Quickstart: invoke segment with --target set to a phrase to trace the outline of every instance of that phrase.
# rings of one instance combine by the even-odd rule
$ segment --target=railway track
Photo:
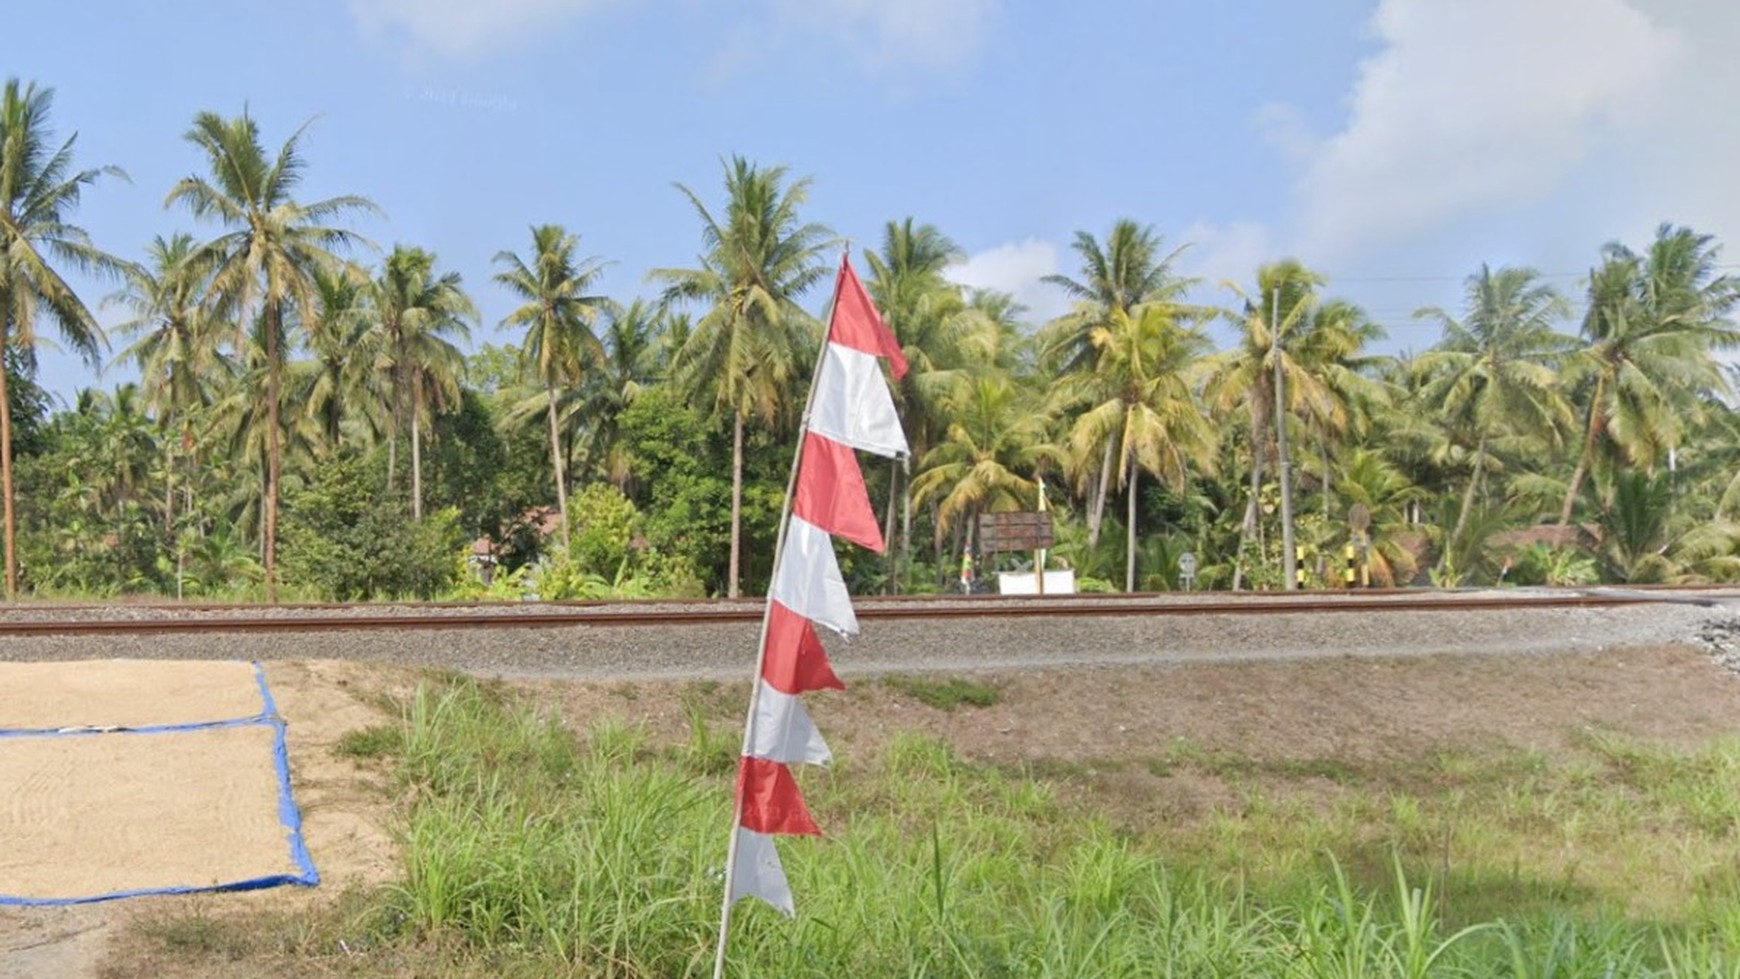
[[[303,604],[272,606],[244,605],[37,605],[0,607],[0,636],[153,635],[200,633],[297,633],[393,630],[458,630],[608,626],[632,627],[754,622],[762,616],[762,601],[752,600],[507,603],[442,603],[382,605]],[[1740,599],[1740,591],[1729,587],[1661,588],[1517,589],[1470,591],[1383,590],[1352,593],[1234,593],[1041,596],[863,596],[855,599],[860,620],[943,620],[1029,618],[1227,616],[1551,609],[1606,607],[1661,602],[1714,605],[1725,599]]]

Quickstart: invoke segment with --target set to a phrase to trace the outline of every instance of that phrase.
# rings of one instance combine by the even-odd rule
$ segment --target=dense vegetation
[[[1733,827],[1740,746],[1724,740],[1687,752],[1591,731],[1579,749],[1559,755],[1502,747],[1373,762],[1334,755],[1265,767],[1175,738],[1132,766],[1227,784],[1230,800],[1210,813],[1182,814],[1150,796],[1109,815],[1090,765],[1003,765],[961,758],[947,741],[905,730],[876,750],[849,751],[832,771],[806,780],[805,793],[831,828],[827,838],[781,845],[801,913],[793,922],[754,901],[740,906],[729,958],[731,976],[1119,977],[1134,976],[1345,977],[1732,977],[1740,967]],[[583,735],[504,689],[463,680],[428,683],[404,704],[403,722],[353,731],[337,748],[366,765],[386,762],[401,850],[391,881],[316,908],[226,915],[167,909],[119,974],[677,977],[711,973],[729,782],[737,754],[738,695],[693,684],[683,695],[691,734],[680,742],[595,714]]]
[[[75,170],[72,141],[54,142],[49,90],[12,80],[0,95],[0,433],[8,592],[278,597],[280,584],[311,597],[735,594],[763,583],[839,240],[804,213],[809,180],[734,157],[718,196],[679,186],[696,211],[700,246],[694,266],[655,270],[653,298],[626,302],[596,292],[601,264],[570,229],[547,224],[496,257],[495,281],[521,303],[497,325],[512,343],[461,346],[481,323],[460,276],[414,245],[374,251],[346,223],[375,209],[363,196],[303,200],[301,131],[272,147],[251,117],[198,113],[185,134],[198,169],[167,191],[166,207],[196,226],[153,239],[136,262],[100,249],[74,222],[82,193],[113,170]],[[948,585],[980,513],[1037,507],[1042,484],[1060,525],[1053,558],[1074,568],[1086,588],[1173,589],[1183,551],[1199,556],[1198,587],[1339,586],[1351,507],[1369,514],[1375,584],[1730,580],[1740,575],[1739,427],[1722,352],[1734,345],[1737,290],[1709,236],[1664,224],[1651,241],[1603,246],[1574,298],[1527,268],[1481,268],[1468,278],[1461,307],[1420,311],[1443,328],[1437,344],[1412,356],[1379,356],[1382,329],[1310,269],[1290,259],[1263,265],[1218,308],[1200,304],[1152,227],[1122,219],[1103,238],[1077,233],[1078,273],[1050,280],[1076,302],[1065,317],[1035,325],[1007,295],[961,288],[946,273],[963,255],[941,230],[911,218],[891,221],[863,260],[867,284],[914,366],[896,389],[915,457],[867,473],[891,540],[890,555],[847,558],[855,589],[924,591]],[[130,311],[112,343],[140,381],[78,394],[56,412],[34,383],[36,343],[52,335],[97,366],[110,345],[91,310],[100,299]],[[64,274],[110,275],[112,297],[78,296]],[[476,538],[486,538],[496,575],[486,586],[466,563]],[[1216,351],[1209,332],[1217,322],[1238,339]]]

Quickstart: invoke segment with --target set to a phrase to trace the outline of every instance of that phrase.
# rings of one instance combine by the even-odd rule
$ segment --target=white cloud
[[[1740,39],[1740,8],[1728,0],[1639,0],[1639,6],[1686,37],[1686,55],[1678,64],[1637,139],[1629,145],[1624,164],[1635,180],[1609,204],[1628,242],[1638,246],[1651,234],[1656,223],[1667,220],[1717,235],[1726,245],[1724,261],[1740,261],[1740,197],[1734,193],[1734,165],[1740,158],[1740,131],[1727,122],[1724,105],[1726,95],[1740,87],[1740,61],[1733,56]]]
[[[1660,26],[1622,0],[1381,0],[1371,24],[1384,49],[1363,64],[1351,94],[1347,126],[1324,142],[1302,148],[1308,163],[1300,187],[1300,242],[1308,260],[1338,260],[1378,244],[1435,228],[1480,206],[1531,201],[1551,191],[1607,137],[1635,127],[1660,90],[1686,43],[1679,32]]]
[[[1027,309],[1026,320],[1035,323],[1043,323],[1069,310],[1070,300],[1060,290],[1041,281],[1043,277],[1058,273],[1058,249],[1051,243],[1035,237],[996,246],[976,253],[946,269],[945,274],[949,280],[971,288],[990,289],[1011,294]]]
[[[879,69],[911,63],[931,69],[949,69],[973,60],[984,41],[1002,0],[772,0],[777,19],[786,28],[822,35],[844,45],[869,67]]]
[[[1258,266],[1278,259],[1270,227],[1254,222],[1234,222],[1223,225],[1200,223],[1190,226],[1178,240],[1189,245],[1176,262],[1177,271],[1186,277],[1200,280],[1196,291],[1199,295],[1222,294],[1222,283],[1228,281],[1242,285],[1253,281]]]
[[[523,37],[610,2],[609,0],[401,0],[350,0],[351,15],[367,33],[402,33],[413,48],[427,48],[440,55],[461,56],[474,54]]]
[[[785,46],[823,39],[829,46],[843,48],[866,68],[877,70],[910,65],[942,71],[974,60],[1003,0],[755,0],[736,5],[733,16],[741,29],[721,39],[726,67],[740,61],[764,62]],[[410,48],[450,57],[471,55],[506,46],[613,2],[602,0],[348,0],[352,17],[365,32],[402,37]]]

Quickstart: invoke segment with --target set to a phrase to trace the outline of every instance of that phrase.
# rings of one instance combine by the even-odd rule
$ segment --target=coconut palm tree
[[[954,374],[974,359],[967,345],[986,319],[968,304],[962,287],[945,279],[944,272],[950,264],[966,257],[960,248],[931,224],[918,224],[911,217],[885,224],[880,250],[865,253],[870,275],[866,285],[871,298],[901,345],[910,369],[896,384],[894,391],[913,456],[921,457],[940,434],[944,425],[935,401],[951,382]],[[910,552],[911,487],[900,478],[910,463],[902,459],[890,461],[890,491],[884,531],[890,561],[903,563]],[[897,504],[905,515],[897,548],[893,521]],[[890,588],[898,585],[899,574],[888,574]]]
[[[7,363],[31,369],[40,317],[52,324],[64,342],[94,367],[99,364],[104,335],[93,313],[62,276],[57,266],[84,272],[118,273],[123,264],[94,246],[84,231],[68,222],[85,189],[105,175],[122,175],[114,167],[74,171],[72,153],[76,135],[54,147],[49,120],[53,91],[10,78],[0,90],[0,352],[19,355]],[[4,510],[4,554],[7,598],[17,595],[16,521],[13,475],[11,402],[6,385],[6,372],[0,369],[0,494]]]
[[[1369,548],[1367,557],[1374,582],[1381,586],[1394,586],[1411,582],[1417,570],[1415,557],[1398,539],[1409,529],[1408,512],[1410,508],[1427,500],[1429,495],[1411,481],[1401,469],[1370,448],[1358,448],[1349,454],[1341,468],[1339,483],[1341,496],[1351,504],[1365,507],[1369,520]]]
[[[307,165],[298,148],[307,123],[290,136],[275,155],[267,155],[254,119],[246,112],[229,120],[209,111],[197,114],[184,137],[201,151],[210,175],[183,177],[169,193],[165,206],[185,205],[197,219],[213,220],[227,229],[199,250],[200,261],[210,263],[212,304],[232,315],[238,324],[253,325],[256,312],[264,319],[257,327],[264,341],[266,466],[262,551],[268,601],[276,601],[276,538],[282,455],[280,441],[280,397],[288,337],[285,328],[291,319],[310,330],[319,317],[316,271],[338,261],[333,252],[365,243],[357,234],[329,223],[346,215],[378,212],[368,199],[348,194],[305,204],[294,199]],[[247,347],[244,339],[238,337],[237,348]]]
[[[937,503],[935,530],[939,538],[954,529],[957,539],[965,539],[976,517],[983,513],[1036,507],[1038,487],[1034,474],[1046,465],[1061,462],[1061,454],[1050,440],[1050,422],[1039,395],[1001,372],[987,371],[959,379],[939,404],[949,420],[944,437],[920,459],[912,484],[915,504]]]
[[[316,422],[322,456],[330,456],[344,440],[346,422],[361,413],[367,432],[379,432],[365,412],[382,399],[371,396],[376,378],[367,344],[372,320],[366,314],[368,280],[351,265],[335,265],[315,271],[318,317],[307,341],[313,361],[307,384],[297,394],[306,416]]]
[[[1569,351],[1570,338],[1556,331],[1553,325],[1567,314],[1566,302],[1531,269],[1508,267],[1494,271],[1485,265],[1465,282],[1465,312],[1460,319],[1437,307],[1422,309],[1415,316],[1437,321],[1444,331],[1441,342],[1413,362],[1426,378],[1420,390],[1422,400],[1442,413],[1455,429],[1463,430],[1474,443],[1468,461],[1470,473],[1450,539],[1454,543],[1466,527],[1496,440],[1520,435],[1552,442],[1573,423],[1570,407],[1557,385],[1556,369]]]
[[[1234,588],[1243,580],[1245,546],[1257,529],[1258,505],[1266,460],[1273,453],[1278,468],[1283,539],[1284,587],[1295,588],[1293,540],[1291,465],[1285,423],[1287,416],[1311,419],[1319,430],[1337,430],[1345,425],[1347,407],[1330,378],[1353,383],[1339,367],[1363,344],[1363,316],[1348,304],[1323,302],[1318,294],[1324,279],[1291,258],[1259,268],[1255,293],[1248,293],[1235,284],[1226,284],[1241,300],[1239,307],[1222,313],[1241,330],[1238,346],[1219,355],[1204,392],[1209,405],[1225,416],[1245,407],[1250,429],[1250,488],[1240,532],[1240,562],[1235,568]]]
[[[587,466],[620,489],[625,489],[630,478],[629,455],[618,441],[620,416],[655,379],[655,347],[661,325],[655,307],[637,298],[627,309],[610,318],[603,337],[604,359],[584,387],[575,413],[586,421],[587,441],[584,456]]]
[[[1042,281],[1060,288],[1077,303],[1075,310],[1045,326],[1040,340],[1049,360],[1063,371],[1089,369],[1098,357],[1092,330],[1105,326],[1114,312],[1128,312],[1140,303],[1179,299],[1193,283],[1177,275],[1172,265],[1183,252],[1183,247],[1162,254],[1163,240],[1153,229],[1126,218],[1116,221],[1102,246],[1088,231],[1077,231],[1071,247],[1081,259],[1080,280],[1059,274],[1046,276]]]
[[[1192,474],[1212,471],[1217,437],[1213,423],[1199,410],[1194,393],[1206,365],[1201,356],[1210,348],[1209,338],[1184,320],[1185,311],[1171,303],[1156,301],[1113,312],[1108,324],[1094,329],[1091,339],[1099,354],[1093,373],[1076,378],[1090,405],[1077,419],[1069,435],[1078,459],[1093,455],[1104,443],[1114,446],[1116,485],[1127,490],[1126,591],[1134,591],[1137,548],[1137,512],[1139,472],[1145,471],[1177,491],[1184,491]]]
[[[736,597],[740,592],[743,443],[746,422],[752,417],[770,425],[797,408],[794,393],[806,374],[818,337],[818,323],[798,305],[798,300],[831,271],[821,257],[834,238],[826,226],[802,221],[799,211],[809,195],[809,178],[788,182],[786,167],[759,167],[738,156],[725,163],[725,206],[717,217],[690,188],[677,184],[701,220],[703,250],[694,269],[655,269],[651,278],[664,284],[665,303],[703,303],[705,310],[673,364],[673,380],[692,397],[731,419],[733,438],[731,538],[726,595]]]
[[[1707,395],[1727,390],[1726,381],[1712,352],[1740,344],[1740,333],[1726,317],[1740,298],[1740,280],[1717,273],[1718,250],[1711,237],[1663,223],[1646,254],[1639,255],[1617,242],[1605,246],[1602,264],[1590,273],[1587,310],[1580,327],[1585,346],[1567,363],[1567,374],[1586,391],[1581,449],[1561,507],[1559,525],[1568,525],[1585,478],[1603,447],[1632,464],[1649,469],[1681,443],[1687,414],[1698,414]]]
[[[1178,302],[1194,282],[1177,275],[1172,266],[1184,248],[1163,253],[1163,239],[1150,228],[1127,218],[1115,222],[1103,245],[1087,231],[1077,231],[1072,247],[1082,261],[1078,280],[1060,274],[1046,277],[1042,280],[1063,290],[1077,303],[1072,311],[1044,326],[1037,338],[1043,368],[1058,375],[1090,372],[1099,354],[1093,343],[1094,329],[1107,327],[1113,314],[1132,310],[1138,304],[1149,302]],[[1085,484],[1088,507],[1089,547],[1097,543],[1109,485],[1113,475],[1113,447],[1109,440],[1101,449],[1101,464],[1097,471],[1087,469]]]
[[[375,352],[376,370],[384,374],[389,400],[388,491],[396,469],[398,435],[408,427],[411,437],[411,508],[414,519],[421,519],[421,433],[426,407],[458,400],[458,378],[463,368],[463,353],[447,337],[468,338],[467,320],[477,317],[476,307],[462,290],[459,272],[434,273],[435,257],[422,249],[399,245],[391,251],[369,289],[370,301],[364,311],[370,326],[362,341]]]
[[[556,225],[533,226],[531,264],[509,251],[498,252],[493,260],[508,267],[494,277],[524,302],[499,323],[501,328],[523,328],[527,331],[521,345],[521,366],[539,385],[549,430],[551,463],[557,496],[563,551],[568,549],[569,538],[565,462],[558,424],[558,404],[564,392],[580,387],[604,357],[602,345],[594,331],[602,313],[611,308],[608,298],[591,294],[604,266],[598,257],[577,257],[579,237]]]
[[[218,323],[204,305],[210,270],[199,258],[192,234],[175,232],[168,240],[158,235],[146,249],[146,263],[126,269],[124,289],[110,300],[129,308],[133,317],[115,326],[118,333],[138,337],[117,359],[134,363],[139,370],[146,407],[164,427],[164,538],[174,538],[176,452],[192,450],[192,415],[211,400],[211,384],[219,375]]]
[[[324,441],[319,418],[303,411],[280,412],[269,394],[275,376],[284,389],[297,395],[312,388],[322,365],[309,359],[279,363],[274,372],[267,350],[284,351],[291,329],[301,329],[299,312],[292,305],[278,325],[278,336],[268,337],[269,322],[263,311],[256,315],[209,410],[211,430],[216,434],[216,449],[233,467],[234,478],[220,485],[227,495],[220,505],[254,533],[263,567],[269,538],[263,531],[272,514],[273,455],[292,460],[291,472],[306,468],[319,454]],[[269,601],[276,596],[267,576]]]

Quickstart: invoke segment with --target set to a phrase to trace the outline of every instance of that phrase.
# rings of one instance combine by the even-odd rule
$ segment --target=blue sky
[[[1532,264],[1571,294],[1606,240],[1642,243],[1662,219],[1740,241],[1740,196],[1732,185],[1740,136],[1722,106],[1740,82],[1740,7],[1718,0],[1253,0],[1244,3],[986,0],[321,0],[298,5],[252,1],[13,3],[0,31],[2,71],[55,88],[58,132],[78,132],[77,162],[122,166],[132,181],[106,181],[88,194],[76,218],[101,247],[134,259],[154,233],[215,230],[161,205],[172,183],[200,166],[182,135],[195,111],[253,112],[273,148],[307,120],[305,197],[363,193],[387,213],[356,226],[377,244],[422,244],[463,275],[484,313],[479,340],[510,340],[493,329],[510,302],[489,280],[497,250],[525,251],[532,223],[558,222],[581,234],[583,250],[611,260],[603,288],[620,299],[648,293],[647,269],[691,264],[699,246],[697,220],[674,181],[716,202],[722,157],[735,153],[815,179],[807,215],[872,248],[885,221],[909,216],[938,225],[970,255],[954,273],[961,281],[1015,292],[1041,320],[1063,303],[1038,277],[1076,269],[1067,245],[1078,228],[1102,236],[1116,217],[1134,217],[1189,248],[1182,263],[1213,299],[1222,279],[1250,280],[1257,263],[1292,254],[1330,277],[1330,292],[1360,301],[1391,331],[1393,349],[1423,349],[1436,332],[1408,316],[1420,304],[1456,305],[1462,278],[1483,262]],[[95,376],[64,356],[45,353],[42,381],[63,398]],[[88,284],[93,302],[111,288]]]

